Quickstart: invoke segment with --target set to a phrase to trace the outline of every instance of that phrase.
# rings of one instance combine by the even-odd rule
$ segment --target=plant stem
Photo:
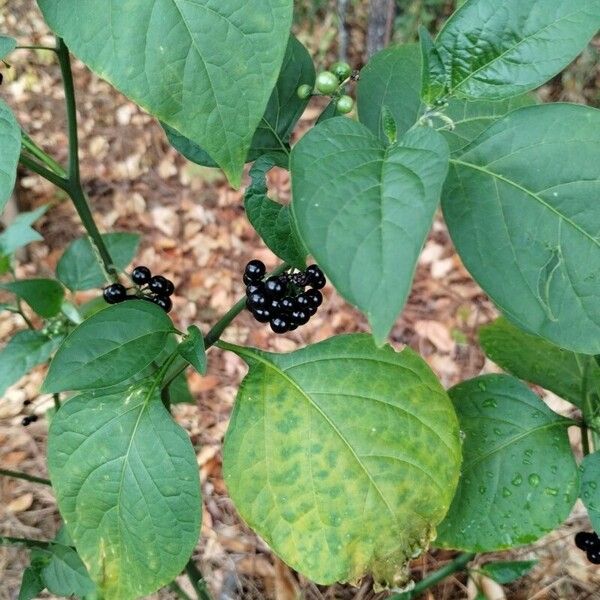
[[[55,47],[51,47],[38,45],[20,45],[16,46],[15,50],[45,50],[55,52],[57,52],[57,49]]]
[[[58,411],[61,407],[60,394],[58,393],[54,393],[53,396],[54,405],[56,410]]]
[[[51,544],[51,542],[39,540],[34,540],[26,538],[18,538],[6,536],[0,536],[0,545],[21,545],[30,548],[48,548]]]
[[[437,584],[454,573],[464,570],[467,564],[476,557],[474,553],[464,553],[457,556],[455,559],[439,569],[415,585],[413,589],[409,591],[389,596],[386,600],[410,600],[418,597],[418,595]]]
[[[32,482],[50,486],[51,484],[50,480],[46,479],[20,472],[4,469],[0,469],[0,476],[12,477],[13,478],[21,479]]]
[[[49,168],[57,175],[67,180],[67,174],[63,167],[37,145],[23,129],[21,133],[22,139],[22,144],[25,149]]]
[[[169,588],[174,592],[183,600],[191,600],[190,596],[177,584],[178,583],[174,581],[169,584]]]
[[[41,176],[49,181],[59,188],[69,194],[69,182],[65,179],[38,162],[23,152],[22,152],[19,159],[21,163],[35,173]]]
[[[194,589],[198,595],[199,600],[212,600],[202,574],[191,558],[185,568],[186,573]]]

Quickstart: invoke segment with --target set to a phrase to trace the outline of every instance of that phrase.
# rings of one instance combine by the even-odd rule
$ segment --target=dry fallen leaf
[[[31,506],[33,502],[33,493],[27,493],[16,498],[10,502],[6,506],[6,512],[16,513],[21,512],[28,510]]]

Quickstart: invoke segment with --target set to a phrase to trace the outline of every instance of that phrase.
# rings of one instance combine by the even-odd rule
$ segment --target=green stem
[[[178,583],[174,581],[169,584],[169,588],[175,593],[183,600],[192,600],[188,594],[177,584]]]
[[[46,479],[20,472],[4,469],[0,469],[0,476],[12,477],[13,478],[21,479],[32,482],[50,486],[51,484],[50,480]]]
[[[22,164],[35,173],[41,176],[52,183],[59,188],[69,194],[69,182],[46,167],[33,158],[22,152],[19,159]]]
[[[31,154],[39,160],[57,175],[66,181],[67,177],[67,174],[63,167],[44,151],[30,138],[26,132],[22,130],[21,134],[23,147]]]
[[[57,52],[57,49],[53,47],[44,46],[38,45],[20,45],[16,46],[15,50],[44,50],[48,51]]]
[[[61,407],[60,394],[58,393],[54,393],[53,396],[54,405],[57,412]]]
[[[413,589],[407,592],[391,595],[385,600],[410,600],[416,598],[423,592],[436,585],[443,580],[456,572],[464,570],[469,562],[475,558],[475,554],[471,553],[464,553],[457,556],[455,559],[433,573],[415,585]]]
[[[18,538],[6,536],[0,536],[0,545],[21,545],[30,548],[47,548],[51,546],[51,542],[47,541],[38,540],[34,540],[26,538]]]
[[[212,600],[202,574],[191,558],[185,568],[186,573],[200,600]]]

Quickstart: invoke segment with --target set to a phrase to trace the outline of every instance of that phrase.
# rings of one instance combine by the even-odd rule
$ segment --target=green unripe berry
[[[352,74],[352,70],[349,64],[345,62],[335,62],[331,68],[331,72],[335,74],[340,82],[346,80]]]
[[[354,104],[354,100],[350,96],[346,95],[342,95],[337,101],[336,106],[337,112],[341,114],[345,114],[349,113],[353,110]]]
[[[318,74],[316,81],[316,86],[317,90],[323,94],[331,94],[336,91],[339,86],[339,82],[337,77],[332,73],[328,71],[325,71]]]
[[[297,94],[298,98],[304,100],[308,98],[312,95],[313,87],[307,84],[304,84],[299,86],[297,90]]]

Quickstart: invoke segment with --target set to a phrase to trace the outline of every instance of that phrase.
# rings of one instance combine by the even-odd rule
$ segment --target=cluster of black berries
[[[146,300],[156,304],[168,313],[172,308],[172,301],[170,297],[174,292],[175,288],[173,282],[163,276],[159,275],[152,276],[151,270],[144,266],[138,266],[132,271],[131,278],[133,282],[136,286],[135,293],[131,295],[127,295],[127,288],[119,283],[112,284],[104,288],[103,295],[106,302],[110,304],[116,304],[127,300],[138,299]]]
[[[323,297],[320,291],[326,284],[325,276],[317,265],[311,265],[304,272],[286,273],[263,280],[266,273],[265,265],[260,260],[252,260],[247,264],[244,274],[243,280],[246,285],[247,307],[257,321],[264,323],[269,323],[272,330],[279,334],[294,330],[300,326],[306,324],[316,312],[323,301]]]
[[[22,420],[21,423],[23,426],[27,426],[34,422],[38,421],[38,416],[35,414],[25,416]],[[26,399],[23,403],[24,407],[28,407],[31,403],[31,401]]]
[[[594,564],[600,564],[600,539],[597,533],[581,531],[576,534],[575,539],[575,543],[578,548],[586,552],[589,561]]]

